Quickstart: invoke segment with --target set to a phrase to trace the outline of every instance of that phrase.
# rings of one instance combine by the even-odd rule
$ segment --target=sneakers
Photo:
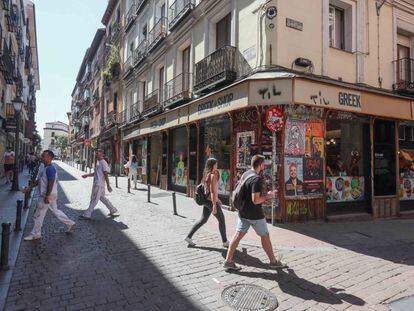
[[[186,236],[185,240],[188,244],[189,247],[194,247],[196,245],[192,240],[191,238],[187,237]]]
[[[235,271],[240,271],[242,268],[238,266],[233,262],[230,263],[230,262],[225,261],[223,265],[223,267],[226,272]]]
[[[91,220],[91,217],[87,217],[83,215],[80,215],[78,218],[78,219],[83,220]]]
[[[228,248],[230,246],[230,242],[228,241],[224,242],[223,241],[223,246],[224,248]]]
[[[106,216],[113,218],[119,217],[120,215],[116,213],[118,212],[113,212],[115,213],[110,213]]]
[[[71,224],[73,225],[68,226],[66,232],[67,234],[71,233],[75,225],[75,223]]]
[[[26,236],[24,239],[24,241],[31,241],[41,239],[41,236],[39,235],[28,235],[30,236]]]

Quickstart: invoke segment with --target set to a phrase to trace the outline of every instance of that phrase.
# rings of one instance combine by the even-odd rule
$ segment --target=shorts
[[[251,225],[259,237],[260,236],[265,236],[269,234],[268,228],[267,227],[267,223],[265,218],[256,220],[252,220],[239,217],[238,220],[237,227],[236,231],[244,233],[247,233],[250,227]]]
[[[6,172],[15,170],[14,169],[14,164],[4,164],[4,171]]]

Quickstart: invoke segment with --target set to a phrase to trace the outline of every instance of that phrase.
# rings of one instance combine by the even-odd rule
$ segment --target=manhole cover
[[[264,288],[255,285],[241,284],[229,286],[223,290],[222,295],[222,299],[231,307],[238,311],[270,311],[275,310],[278,306],[278,304],[276,296],[268,290]]]

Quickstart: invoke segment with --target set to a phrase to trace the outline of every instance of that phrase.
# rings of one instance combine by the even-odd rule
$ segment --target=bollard
[[[92,169],[93,168],[89,167],[89,173],[91,173]]]
[[[147,202],[150,203],[151,201],[150,202],[150,197],[151,185],[149,184],[147,184],[148,188],[147,195]]]
[[[118,175],[115,175],[115,180],[116,188],[120,188],[118,186]]]
[[[29,207],[29,205],[28,205],[31,193],[31,191],[27,192],[25,192],[24,197],[24,205],[23,207],[24,209],[28,209]],[[30,187],[30,182],[29,185]]]
[[[8,261],[9,253],[10,230],[11,224],[9,223],[2,223],[2,233],[1,254],[0,265],[0,269],[4,271],[9,269]]]
[[[174,192],[172,193],[173,205],[173,214],[175,215],[179,215],[177,214],[176,199],[176,192]]]
[[[128,193],[131,193],[130,190],[131,185],[130,180],[130,178],[128,178],[128,184],[127,189]]]
[[[16,218],[15,227],[14,231],[21,231],[21,223],[22,209],[23,201],[21,200],[17,200],[16,211]]]

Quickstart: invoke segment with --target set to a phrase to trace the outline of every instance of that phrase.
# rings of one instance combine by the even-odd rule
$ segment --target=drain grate
[[[222,295],[222,299],[231,307],[238,311],[270,311],[275,310],[278,306],[278,304],[276,296],[268,290],[262,287],[254,285],[248,284],[238,284],[227,287],[223,290]]]

